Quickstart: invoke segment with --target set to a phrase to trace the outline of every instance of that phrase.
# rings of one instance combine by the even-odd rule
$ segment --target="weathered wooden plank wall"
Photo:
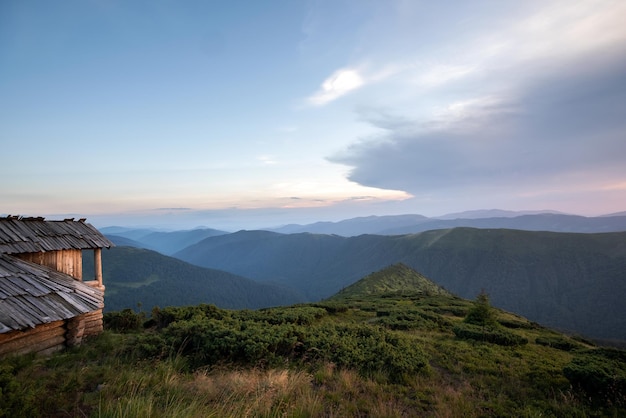
[[[37,264],[46,266],[69,275],[78,280],[82,280],[82,251],[75,249],[63,250],[32,253],[14,254],[14,256]]]

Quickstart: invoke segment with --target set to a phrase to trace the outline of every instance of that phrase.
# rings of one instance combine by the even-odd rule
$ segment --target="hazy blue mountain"
[[[257,280],[277,282],[297,289],[312,301],[327,297],[365,276],[386,266],[400,262],[422,273],[450,291],[462,297],[473,299],[483,289],[489,293],[495,306],[518,313],[543,324],[597,338],[613,338],[626,340],[626,260],[626,232],[591,234],[543,232],[496,229],[455,228],[407,235],[389,236],[365,235],[354,237],[313,234],[281,234],[264,231],[242,231],[232,234],[208,238],[179,252],[176,256],[191,263],[227,271]]]
[[[614,213],[602,215],[604,217],[624,216],[626,216],[626,211],[624,211],[620,212]]]
[[[516,211],[496,209],[483,209],[479,210],[472,210],[454,213],[451,213],[435,217],[437,219],[468,219],[487,218],[510,217],[515,217],[525,215],[533,215],[549,213],[554,214],[563,214],[559,212],[550,210],[530,211]]]
[[[187,230],[168,232],[153,232],[141,238],[140,241],[155,250],[167,255],[170,255],[188,246],[196,243],[208,237],[223,235],[229,233],[224,231],[207,228]]]
[[[532,215],[524,215],[513,217],[479,218],[471,219],[445,219],[439,220],[435,219],[412,226],[387,229],[379,232],[386,235],[416,233],[436,229],[444,229],[456,227],[493,228],[515,229],[530,231],[571,232],[589,233],[626,231],[626,216],[604,217],[588,217],[573,215],[544,213]]]
[[[582,232],[586,233],[626,231],[626,216],[612,216],[588,217],[562,214],[546,211],[539,213],[528,213],[497,210],[486,210],[482,211],[472,211],[446,215],[436,218],[429,218],[419,215],[376,216],[355,218],[336,222],[320,222],[307,225],[289,225],[271,230],[280,233],[301,233],[305,232],[327,234],[334,234],[344,236],[355,236],[363,234],[396,235],[424,232],[429,230],[459,227],[488,228],[500,228],[536,231],[571,232]]]
[[[229,232],[208,228],[198,228],[190,230],[168,231],[158,231],[150,229],[135,229],[119,227],[106,227],[99,230],[108,237],[113,237],[112,241],[117,244],[115,240],[119,241],[121,245],[125,245],[154,250],[166,255],[170,255],[188,246],[196,243],[208,237],[226,234]],[[123,238],[131,240],[124,243]]]
[[[145,244],[127,237],[120,236],[116,235],[106,234],[106,237],[117,246],[123,246],[139,248],[146,248]]]
[[[157,231],[155,229],[143,228],[132,228],[116,226],[109,226],[107,227],[99,228],[100,232],[106,235],[113,235],[121,237],[127,238],[138,241],[143,237]]]
[[[306,232],[324,234],[335,234],[343,236],[354,236],[364,234],[376,234],[385,229],[408,227],[430,220],[426,217],[421,215],[392,215],[390,216],[376,216],[360,217],[344,220],[337,222],[318,222],[307,225],[300,225],[294,224],[288,225],[278,228],[272,229],[273,232],[286,233],[297,233]]]
[[[219,307],[233,309],[252,309],[297,303],[305,300],[297,292],[284,286],[262,283],[223,271],[199,267],[151,250],[121,246],[102,251],[103,265],[103,280],[106,287],[105,311],[113,311],[128,308],[137,309],[139,304],[145,310],[149,311],[154,307],[193,305],[203,303],[214,304]],[[85,257],[83,267],[86,277],[91,277],[93,269],[93,257]]]

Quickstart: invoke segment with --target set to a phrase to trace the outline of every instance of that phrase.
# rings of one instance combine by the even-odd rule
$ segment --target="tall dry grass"
[[[134,417],[140,418],[167,417],[195,418],[204,417],[226,418],[265,417],[269,418],[288,417],[327,417],[331,418],[348,417],[400,417],[415,416],[415,405],[406,402],[406,398],[398,393],[399,387],[383,385],[371,379],[364,379],[355,371],[338,369],[332,364],[322,364],[318,370],[311,372],[286,369],[256,369],[199,371],[193,374],[182,373],[172,361],[158,363],[148,374],[145,369],[120,371],[112,376],[101,390],[99,406],[94,416],[111,418]]]
[[[214,417],[297,417],[318,416],[322,409],[322,401],[313,388],[311,375],[305,372],[282,369],[261,370],[256,368],[246,370],[228,370],[208,372],[199,372],[188,382],[187,387],[190,392],[194,393],[196,398],[203,400],[212,411]]]

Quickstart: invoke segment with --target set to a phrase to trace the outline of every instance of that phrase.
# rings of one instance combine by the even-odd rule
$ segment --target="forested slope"
[[[292,287],[305,294],[309,301],[327,297],[370,273],[394,263],[401,262],[421,272],[445,288],[462,297],[473,298],[483,289],[491,295],[494,305],[523,315],[540,323],[597,338],[626,340],[626,282],[626,232],[592,234],[539,232],[499,229],[454,228],[399,236],[365,235],[347,238],[333,235],[303,234],[281,234],[262,231],[245,231],[206,239],[176,254],[180,258],[191,263],[227,271],[257,280],[277,282]]]
[[[193,305],[201,303],[211,303],[223,308],[238,309],[250,309],[295,303],[303,300],[302,296],[292,289],[265,283],[261,283],[223,271],[195,266],[174,258],[162,255],[154,251],[128,247],[115,247],[103,252],[103,275],[106,288],[105,301],[105,311],[113,311],[128,308],[136,309],[140,308],[149,311],[154,307]],[[93,258],[84,257],[85,276],[93,272]]]

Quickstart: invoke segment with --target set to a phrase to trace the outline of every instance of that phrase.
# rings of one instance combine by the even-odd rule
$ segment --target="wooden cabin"
[[[8,216],[0,218],[0,357],[31,352],[48,354],[66,347],[80,344],[84,337],[102,332],[102,313],[104,306],[104,286],[102,280],[102,269],[101,254],[102,248],[109,248],[114,245],[95,228],[83,219],[76,221],[72,219],[50,221],[42,218]],[[94,267],[93,277],[83,281],[82,256],[89,251],[93,251]]]

